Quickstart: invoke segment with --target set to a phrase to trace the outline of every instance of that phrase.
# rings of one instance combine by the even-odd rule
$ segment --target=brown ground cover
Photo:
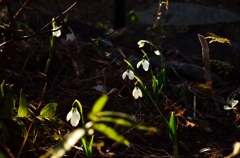
[[[207,32],[219,33],[233,41],[235,45],[227,46],[220,44],[209,45],[213,53],[210,57],[220,62],[229,57],[227,61],[232,67],[228,71],[225,66],[218,70],[219,65],[212,65],[212,72],[221,78],[221,82],[213,82],[210,86],[201,79],[194,78],[195,74],[191,75],[179,72],[181,79],[174,72],[169,72],[169,83],[158,104],[164,115],[168,117],[171,111],[175,111],[177,123],[177,130],[179,153],[179,157],[208,157],[217,158],[223,157],[232,152],[232,143],[240,141],[239,122],[239,114],[232,111],[227,111],[222,108],[231,99],[239,100],[239,63],[237,57],[240,52],[239,23],[215,24],[203,26],[188,26],[184,28],[175,26],[164,28],[164,33],[159,30],[147,29],[149,26],[127,23],[126,29],[109,36],[104,35],[104,30],[94,28],[98,22],[106,23],[110,29],[113,23],[113,1],[101,0],[80,1],[69,14],[69,24],[79,37],[77,42],[66,42],[64,36],[59,38],[56,42],[54,58],[47,77],[42,75],[48,57],[49,47],[49,35],[38,36],[28,40],[15,43],[8,60],[6,71],[6,82],[14,84],[13,90],[17,97],[20,89],[23,89],[27,96],[28,105],[36,106],[41,99],[43,106],[50,102],[59,103],[57,111],[58,118],[64,121],[73,101],[77,99],[82,103],[85,114],[90,111],[95,100],[101,96],[101,92],[96,91],[92,87],[99,85],[103,86],[107,92],[113,89],[117,90],[115,94],[110,95],[105,110],[119,111],[133,115],[145,125],[149,125],[159,128],[159,133],[144,132],[123,127],[113,127],[130,141],[131,147],[121,145],[110,150],[115,153],[117,157],[171,157],[173,151],[171,142],[159,115],[147,99],[134,99],[131,94],[134,87],[133,82],[123,81],[121,75],[126,69],[126,65],[122,59],[127,58],[135,64],[133,59],[141,59],[142,55],[137,43],[141,39],[147,39],[154,43],[161,50],[167,61],[179,61],[202,67],[202,56],[193,53],[201,51],[201,44],[192,43],[199,32],[207,37]],[[39,124],[39,134],[35,144],[29,140],[23,149],[20,157],[37,157],[46,152],[49,147],[57,142],[52,141],[45,129]],[[23,140],[20,130],[15,125],[10,128],[10,137],[6,141],[3,135],[0,140],[4,142],[0,149],[9,155],[16,156]],[[223,8],[240,14],[239,0],[232,0],[231,3],[223,0],[190,0],[185,3],[195,3],[213,7]],[[136,0],[127,1],[126,10],[143,10],[152,4],[158,2],[147,0],[140,3]],[[113,43],[113,47],[104,45],[103,49],[96,46],[96,42],[91,42],[88,37],[96,38],[100,36]],[[96,132],[95,141],[106,143],[102,150],[104,153],[114,142]],[[70,1],[60,4],[58,9],[53,7],[54,5],[44,1],[42,5],[56,13],[74,1]],[[147,86],[151,86],[151,79],[148,72],[137,71]],[[84,153],[73,148],[67,157],[84,157]],[[193,100],[195,94],[197,99],[197,109],[193,109]],[[69,126],[61,127],[61,133],[67,133]],[[43,99],[40,97],[45,83],[47,83]],[[147,48],[146,52],[153,56],[153,49]],[[98,150],[94,149],[94,158],[99,156]],[[200,153],[200,149],[211,149],[208,151]],[[197,119],[192,119],[193,113],[197,114]],[[103,52],[108,52],[111,56],[105,56]],[[190,87],[195,93],[190,92]],[[57,132],[53,128],[51,132]]]

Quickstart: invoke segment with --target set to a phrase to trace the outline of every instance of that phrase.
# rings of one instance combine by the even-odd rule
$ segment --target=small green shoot
[[[20,90],[20,98],[18,112],[18,116],[21,117],[26,117],[28,112],[27,107],[27,103],[25,95],[23,91],[24,90]]]
[[[133,11],[135,10],[131,10],[128,14],[127,17],[127,21],[128,21],[134,24],[138,22],[139,20],[139,16]]]
[[[14,97],[12,93],[12,86],[14,85],[7,85],[7,90],[6,99],[6,103],[3,108],[4,113],[4,117],[7,118],[11,118],[13,115],[13,110],[15,106],[15,101]]]
[[[54,50],[55,35],[57,37],[59,37],[61,34],[61,30],[60,32],[58,25],[57,27],[57,22],[56,24],[54,17],[52,20],[52,24],[53,30],[52,28],[53,33],[52,31],[52,36],[50,38],[50,46],[49,57],[46,63],[45,69],[45,73],[48,73],[51,62],[53,58]]]
[[[101,22],[97,22],[96,27],[97,28],[105,30],[109,29],[108,28],[107,24]]]
[[[44,118],[50,120],[53,116],[54,118],[57,108],[57,103],[50,103],[46,105],[40,112],[40,116],[42,116]]]

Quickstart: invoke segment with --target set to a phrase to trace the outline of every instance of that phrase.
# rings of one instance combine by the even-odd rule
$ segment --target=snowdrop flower
[[[141,67],[139,66],[142,65],[144,70],[147,71],[148,71],[149,67],[149,62],[145,59],[143,59],[137,63],[137,68]]]
[[[236,107],[235,106],[237,105],[239,101],[237,100],[232,100],[234,99],[228,101],[228,105],[226,105],[223,107],[225,110],[229,110],[234,109],[235,111]],[[229,107],[229,105],[230,105],[230,106]]]
[[[133,97],[136,99],[138,99],[138,97],[142,97],[142,91],[137,87],[135,87],[132,93]]]
[[[77,108],[72,107],[71,111],[67,114],[66,120],[69,121],[70,120],[71,125],[75,127],[77,126],[80,120],[80,114],[77,109]]]
[[[141,48],[145,45],[145,42],[142,40],[141,39],[138,43],[140,49]]]
[[[157,50],[153,52],[155,53],[155,54],[159,56],[160,55],[160,51],[158,50]]]
[[[70,27],[67,28],[72,32],[67,34],[66,35],[66,41],[74,41],[76,38],[74,34],[74,33]]]
[[[125,71],[122,75],[122,77],[123,81],[126,77],[127,75],[129,79],[132,80],[134,79],[134,72],[133,71],[128,69],[128,70]]]
[[[52,31],[52,35],[58,37],[61,35],[61,29],[60,31],[59,27],[55,27],[57,28],[53,28]],[[57,30],[57,31],[56,32],[56,30]]]

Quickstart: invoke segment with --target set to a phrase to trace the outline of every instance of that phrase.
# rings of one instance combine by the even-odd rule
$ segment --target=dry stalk
[[[202,47],[202,54],[204,67],[205,73],[205,81],[206,83],[210,83],[211,81],[211,75],[210,62],[209,53],[209,49],[208,44],[204,36],[203,36],[199,34],[198,33],[198,37]]]

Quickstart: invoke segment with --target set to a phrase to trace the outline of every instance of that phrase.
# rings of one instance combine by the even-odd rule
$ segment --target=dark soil
[[[201,47],[196,34],[207,36],[208,31],[229,39],[233,42],[232,46],[216,43],[210,45],[210,58],[219,61],[223,61],[229,64],[230,70],[227,66],[219,69],[219,65],[212,63],[212,73],[222,79],[211,84],[204,82],[204,78],[199,77],[194,74],[187,74],[183,68],[177,71],[180,78],[173,71],[169,69],[169,80],[167,88],[159,100],[159,106],[167,118],[171,111],[175,111],[177,122],[177,130],[179,153],[180,157],[201,157],[221,158],[231,153],[233,142],[240,141],[239,120],[239,113],[235,112],[222,109],[229,99],[239,100],[238,89],[240,85],[239,65],[240,49],[240,22],[230,23],[222,23],[207,25],[199,25],[182,27],[172,26],[165,28],[161,31],[142,24],[132,24],[128,23],[125,29],[106,36],[104,30],[95,28],[98,21],[107,24],[109,29],[113,27],[113,1],[101,0],[80,1],[69,14],[69,20],[64,31],[68,33],[67,26],[72,28],[80,41],[65,43],[62,35],[56,42],[54,59],[47,77],[42,75],[48,57],[49,47],[49,36],[45,35],[15,43],[10,55],[6,71],[6,82],[14,84],[13,89],[17,97],[21,88],[27,95],[28,104],[36,107],[38,103],[42,99],[42,107],[51,101],[59,104],[57,111],[58,118],[65,122],[65,118],[74,100],[78,99],[83,105],[85,114],[91,110],[92,106],[101,93],[91,88],[97,85],[103,85],[108,92],[115,87],[118,92],[109,96],[109,100],[104,110],[120,111],[135,116],[142,124],[153,126],[159,129],[158,133],[145,132],[118,126],[117,131],[125,136],[131,142],[131,148],[121,145],[110,150],[115,153],[117,157],[171,157],[173,153],[172,145],[160,116],[147,99],[134,99],[131,94],[134,87],[134,82],[128,81],[123,81],[121,75],[126,69],[126,65],[123,60],[125,56],[134,63],[134,58],[141,59],[142,55],[137,43],[141,39],[147,39],[159,47],[165,57],[167,62],[178,61],[201,67],[203,66],[201,54]],[[39,134],[35,143],[31,142],[32,134],[23,149],[20,157],[38,157],[56,142],[51,140],[44,128],[39,124]],[[12,125],[9,130],[11,134],[8,138],[0,136],[2,143],[0,150],[8,155],[16,157],[20,149],[23,139],[17,125]],[[195,3],[229,10],[240,14],[240,0],[231,0],[231,2],[223,0],[189,0],[184,3]],[[102,37],[113,43],[113,47],[105,47],[110,56],[106,57],[104,53],[94,50],[96,44],[88,39]],[[143,10],[157,1],[145,0],[141,3],[136,0],[127,1],[126,10]],[[114,142],[96,132],[95,142],[103,141],[106,145],[101,149],[104,153]],[[151,87],[151,80],[148,73],[139,70],[138,72],[147,86]],[[84,153],[73,148],[67,157],[84,157]],[[193,110],[193,93],[189,91],[189,87],[196,93],[197,109]],[[66,134],[70,127],[63,126],[61,130],[62,134]],[[60,6],[60,11],[73,1],[69,1]],[[45,82],[47,85],[43,99],[41,98],[42,92]],[[152,48],[146,48],[146,52],[153,56]],[[199,151],[206,148],[211,150],[200,153]],[[95,148],[94,156],[98,157],[99,153]],[[47,5],[42,2],[44,6],[51,8],[52,5]],[[53,12],[58,13],[58,9],[52,9]],[[197,119],[192,119],[195,112]],[[232,94],[237,94],[234,98]],[[57,132],[54,128],[52,132]],[[25,123],[29,125],[30,121]]]

